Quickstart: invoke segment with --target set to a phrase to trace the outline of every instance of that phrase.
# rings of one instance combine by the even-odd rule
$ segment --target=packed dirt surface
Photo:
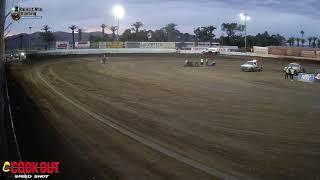
[[[283,68],[289,61],[262,59],[264,70],[260,72],[240,72],[240,65],[247,59],[221,56],[216,58],[217,65],[213,67],[183,67],[185,57],[125,56],[121,57],[113,57],[105,64],[100,64],[100,58],[73,58],[45,61],[30,65],[11,65],[11,73],[36,104],[45,118],[44,123],[49,124],[46,131],[57,135],[67,152],[71,153],[68,161],[79,158],[85,167],[89,167],[95,171],[83,175],[85,179],[169,179],[320,179],[320,84],[312,84],[284,79]],[[302,63],[308,72],[314,72],[320,64]],[[51,151],[61,151],[53,143]],[[193,56],[192,61],[201,59]],[[25,121],[34,121],[25,117]]]

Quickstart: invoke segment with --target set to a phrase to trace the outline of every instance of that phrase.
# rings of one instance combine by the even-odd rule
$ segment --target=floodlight
[[[124,10],[123,6],[119,5],[115,5],[114,7],[113,5],[112,12],[113,14],[116,18],[121,19],[124,17],[125,13],[125,8]]]

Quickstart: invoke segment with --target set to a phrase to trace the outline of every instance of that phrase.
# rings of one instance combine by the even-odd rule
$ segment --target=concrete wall
[[[253,46],[253,52],[257,54],[268,54],[269,52],[269,51],[268,47],[263,47]]]
[[[76,49],[62,50],[58,50],[40,51],[36,52],[33,54],[40,55],[74,55],[93,54],[113,53],[120,53],[124,54],[129,53],[153,53],[176,53],[176,50],[174,49],[153,49],[149,48],[145,49],[139,48],[133,48],[127,49],[121,48],[109,48],[107,49]]]
[[[285,56],[293,56],[300,57],[315,58],[319,58],[320,56],[316,53],[320,51],[320,49],[318,48],[296,47],[278,46],[270,46],[269,49],[269,54]]]

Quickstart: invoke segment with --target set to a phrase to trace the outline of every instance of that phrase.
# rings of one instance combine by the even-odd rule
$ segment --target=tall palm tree
[[[300,33],[301,33],[301,39],[304,39],[304,35],[305,33],[302,29]]]
[[[72,37],[73,49],[75,49],[75,41],[74,32],[77,27],[76,25],[72,25],[68,28],[72,30]]]
[[[296,38],[297,46],[300,47],[300,41],[301,39],[300,38]]]
[[[142,22],[135,22],[135,23],[130,26],[132,26],[134,31],[136,32],[134,33],[138,33],[140,28],[144,25]]]
[[[109,29],[112,33],[112,41],[114,41],[116,36],[115,32],[117,31],[118,27],[119,26],[110,26]]]
[[[55,38],[53,33],[49,31],[52,28],[47,25],[45,25],[40,29],[44,31],[45,32],[41,32],[40,35],[43,41],[46,43],[45,47],[46,51],[48,49],[50,49],[50,42],[54,41]]]
[[[176,37],[177,32],[176,28],[177,26],[178,25],[174,23],[170,23],[168,24],[164,27],[163,28],[164,32],[165,31],[167,38],[168,41],[170,42],[174,42]]]
[[[80,27],[78,30],[78,40],[79,42],[82,41],[82,29]]]
[[[41,29],[45,31],[46,33],[52,28],[50,26],[46,25],[44,25]]]
[[[102,25],[100,26],[102,29],[102,39],[104,42],[105,36],[105,28],[108,27],[104,24],[100,24]]]
[[[293,37],[289,38],[287,42],[288,42],[290,46],[294,46],[295,39],[296,38]]]
[[[303,46],[304,48],[304,45],[306,41],[305,39],[301,39],[302,48]]]
[[[316,46],[316,40],[319,38],[315,37],[312,37],[313,44],[312,42],[313,48],[317,47]]]
[[[311,46],[311,45],[313,38],[311,37],[308,38],[309,46],[310,48]]]

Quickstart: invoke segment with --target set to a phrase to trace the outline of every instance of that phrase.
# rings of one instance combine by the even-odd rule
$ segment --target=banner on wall
[[[75,48],[80,49],[85,49],[90,48],[90,42],[88,41],[83,41],[79,42],[75,42]]]
[[[57,41],[56,44],[56,49],[68,49],[69,47],[69,42],[65,41]]]
[[[176,42],[141,42],[140,44],[140,48],[148,48],[163,49],[174,49],[176,48],[175,43]]]
[[[124,43],[119,41],[116,41],[112,42],[107,42],[107,48],[124,48]]]
[[[266,47],[253,46],[253,52],[257,54],[268,54],[269,50],[269,49],[270,48]]]
[[[99,49],[103,49],[107,48],[107,42],[99,42]]]

